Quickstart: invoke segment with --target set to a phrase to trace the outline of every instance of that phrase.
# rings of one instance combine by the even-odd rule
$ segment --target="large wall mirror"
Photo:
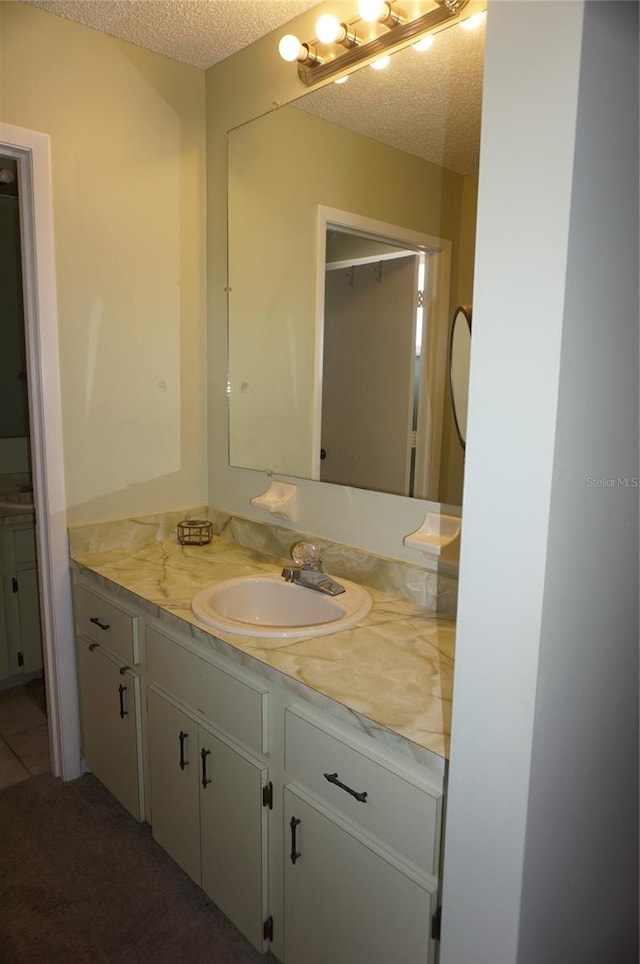
[[[405,49],[393,56],[387,70],[360,69],[343,84],[332,84],[233,130],[228,134],[229,272],[229,453],[230,465],[426,499],[455,506],[461,502],[463,457],[451,408],[448,349],[453,308],[472,299],[484,36],[484,25],[471,32],[456,24],[437,33],[430,50]]]

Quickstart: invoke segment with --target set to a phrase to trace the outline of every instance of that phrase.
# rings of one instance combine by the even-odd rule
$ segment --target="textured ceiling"
[[[317,4],[318,0],[25,0],[29,4],[118,38],[189,64],[205,69],[224,59]]]
[[[454,25],[437,33],[431,50],[419,54],[410,48],[395,54],[384,72],[365,68],[350,75],[346,85],[329,85],[302,98],[295,103],[306,110],[462,174],[478,171],[485,26],[471,32]],[[309,0],[25,0],[31,5],[205,70],[317,4]]]

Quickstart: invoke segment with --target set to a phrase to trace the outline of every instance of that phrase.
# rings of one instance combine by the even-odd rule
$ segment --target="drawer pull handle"
[[[124,695],[127,690],[127,686],[120,684],[119,687],[120,711],[120,718],[123,719],[128,713],[124,706]]]
[[[189,761],[185,760],[184,751],[185,745],[185,741],[188,737],[188,733],[180,730],[179,736],[180,752],[180,756],[179,765],[181,770],[184,770]]]
[[[367,791],[356,791],[343,783],[338,778],[338,774],[336,773],[331,774],[325,773],[324,776],[327,781],[339,787],[351,795],[360,802],[366,803],[368,794]]]
[[[91,617],[90,620],[91,623],[97,626],[102,630],[107,630],[110,628],[109,624],[106,624],[100,621],[99,617]]]
[[[211,779],[207,777],[207,768],[206,764],[207,758],[211,751],[204,748],[201,750],[202,770],[202,779],[201,781],[203,789],[206,789],[207,785],[211,783]]]
[[[297,827],[301,822],[299,818],[292,817],[290,821],[291,837],[291,850],[290,857],[292,864],[295,864],[297,860],[301,857],[301,853],[296,850],[296,831]]]
[[[90,652],[92,652],[97,648],[99,648],[99,644],[94,642],[94,643],[89,644],[89,646],[88,648]]]

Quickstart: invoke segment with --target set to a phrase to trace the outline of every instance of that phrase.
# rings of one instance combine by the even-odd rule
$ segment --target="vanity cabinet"
[[[263,804],[263,789],[267,781],[267,769],[216,733],[155,688],[150,687],[147,698],[151,819],[154,838],[202,888],[214,902],[259,950],[263,950],[263,923],[266,916],[266,816]]]
[[[331,704],[319,709],[270,668],[264,675],[237,663],[214,638],[174,620],[157,619],[76,577],[75,595],[83,748],[87,765],[132,813],[150,822],[153,836],[261,953],[269,949],[284,964],[435,964],[436,948],[431,925],[437,910],[444,767],[426,765],[386,744],[384,732],[374,737],[338,719]]]
[[[432,918],[436,910],[438,883],[437,879],[442,790],[435,781],[431,784],[374,753],[365,741],[351,740],[344,732],[297,709],[285,710],[285,760],[284,817],[286,848],[284,886],[285,964],[318,964],[327,960],[335,964],[428,964],[434,960],[435,946],[431,936]]]
[[[138,676],[127,666],[119,662],[97,644],[82,638],[78,644],[78,668],[83,756],[87,767],[137,820],[143,819],[142,797],[140,729],[140,682]]]
[[[0,623],[0,678],[11,679],[15,676],[17,684],[24,676],[37,674],[43,668],[37,564],[34,525],[28,522],[3,525],[0,529]]]
[[[193,880],[200,885],[201,881],[200,833],[200,791],[198,751],[198,725],[193,719],[151,687],[147,694],[150,800],[151,817],[153,836]]]
[[[133,613],[125,610],[101,594],[82,586],[76,586],[74,595],[75,609],[82,748],[85,764],[136,819],[144,819],[141,700],[141,686],[139,674],[131,667],[138,661],[137,631],[138,617]]]
[[[258,757],[267,751],[267,690],[248,677],[243,678],[211,660],[206,660],[182,645],[180,641],[148,625],[145,638],[146,668],[150,684],[147,693],[150,801],[150,817],[154,836],[258,950],[267,949],[263,932],[267,911],[267,765]]]
[[[290,836],[286,857],[284,883],[285,891],[285,964],[391,964],[425,964],[432,961],[430,931],[435,895],[427,882],[378,844],[294,787],[286,786],[284,793],[284,820]]]

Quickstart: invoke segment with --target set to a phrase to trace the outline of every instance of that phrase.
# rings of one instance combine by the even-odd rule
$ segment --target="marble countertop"
[[[216,538],[208,547],[183,546],[172,540],[158,541],[139,546],[88,553],[73,552],[74,567],[104,577],[106,588],[120,587],[153,608],[151,613],[161,619],[179,619],[190,625],[192,636],[267,676],[273,671],[338,704],[367,721],[399,737],[444,759],[449,755],[455,625],[454,619],[372,588],[373,610],[363,622],[349,630],[315,638],[282,639],[245,637],[209,628],[192,614],[189,603],[197,591],[209,583],[244,575],[278,571],[285,562]]]

